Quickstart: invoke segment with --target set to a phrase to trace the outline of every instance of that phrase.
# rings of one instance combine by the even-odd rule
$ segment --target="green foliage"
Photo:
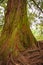
[[[1,3],[5,0],[0,0],[0,4]]]
[[[43,10],[43,0],[41,3],[41,7]]]

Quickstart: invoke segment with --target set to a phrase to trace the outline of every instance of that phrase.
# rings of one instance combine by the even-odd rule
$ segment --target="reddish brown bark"
[[[2,55],[2,59],[4,59],[3,63],[4,61],[5,64],[6,61],[6,64],[9,58],[10,53],[12,57],[14,57],[18,56],[20,52],[26,50],[29,46],[29,48],[33,48],[34,47],[35,49],[36,45],[35,46],[36,42],[36,41],[32,33],[28,24],[27,10],[27,1],[25,0],[8,0],[7,11],[5,15],[5,23],[3,28],[1,37],[0,42],[1,43],[0,46],[0,58]],[[11,57],[10,56],[10,58],[11,58]],[[3,64],[3,65],[4,65],[4,64]]]

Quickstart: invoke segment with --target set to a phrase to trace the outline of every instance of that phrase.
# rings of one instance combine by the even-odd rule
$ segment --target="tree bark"
[[[13,57],[14,55],[14,57],[19,55],[20,51],[23,51],[28,48],[35,48],[36,47],[35,43],[36,45],[36,40],[33,35],[30,29],[29,24],[28,18],[27,15],[27,0],[8,0],[7,9],[7,11],[5,15],[5,24],[4,24],[1,36],[0,41],[0,56],[3,56],[1,58],[7,59],[5,58],[11,53]]]

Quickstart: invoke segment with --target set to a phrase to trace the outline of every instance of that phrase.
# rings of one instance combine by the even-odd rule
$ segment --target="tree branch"
[[[35,1],[36,0],[32,0],[39,10],[43,13],[42,9],[41,9]]]
[[[4,0],[0,0],[0,3],[3,3]]]

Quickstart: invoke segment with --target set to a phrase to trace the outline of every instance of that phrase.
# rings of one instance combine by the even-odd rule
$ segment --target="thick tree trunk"
[[[37,47],[35,46],[36,42],[36,41],[30,29],[28,21],[27,12],[27,0],[8,0],[7,11],[5,15],[5,22],[2,33],[0,40],[0,56],[1,54],[3,58],[6,58],[9,54],[11,51],[13,56],[17,56],[18,55],[20,51],[24,51],[25,49],[30,48]]]

